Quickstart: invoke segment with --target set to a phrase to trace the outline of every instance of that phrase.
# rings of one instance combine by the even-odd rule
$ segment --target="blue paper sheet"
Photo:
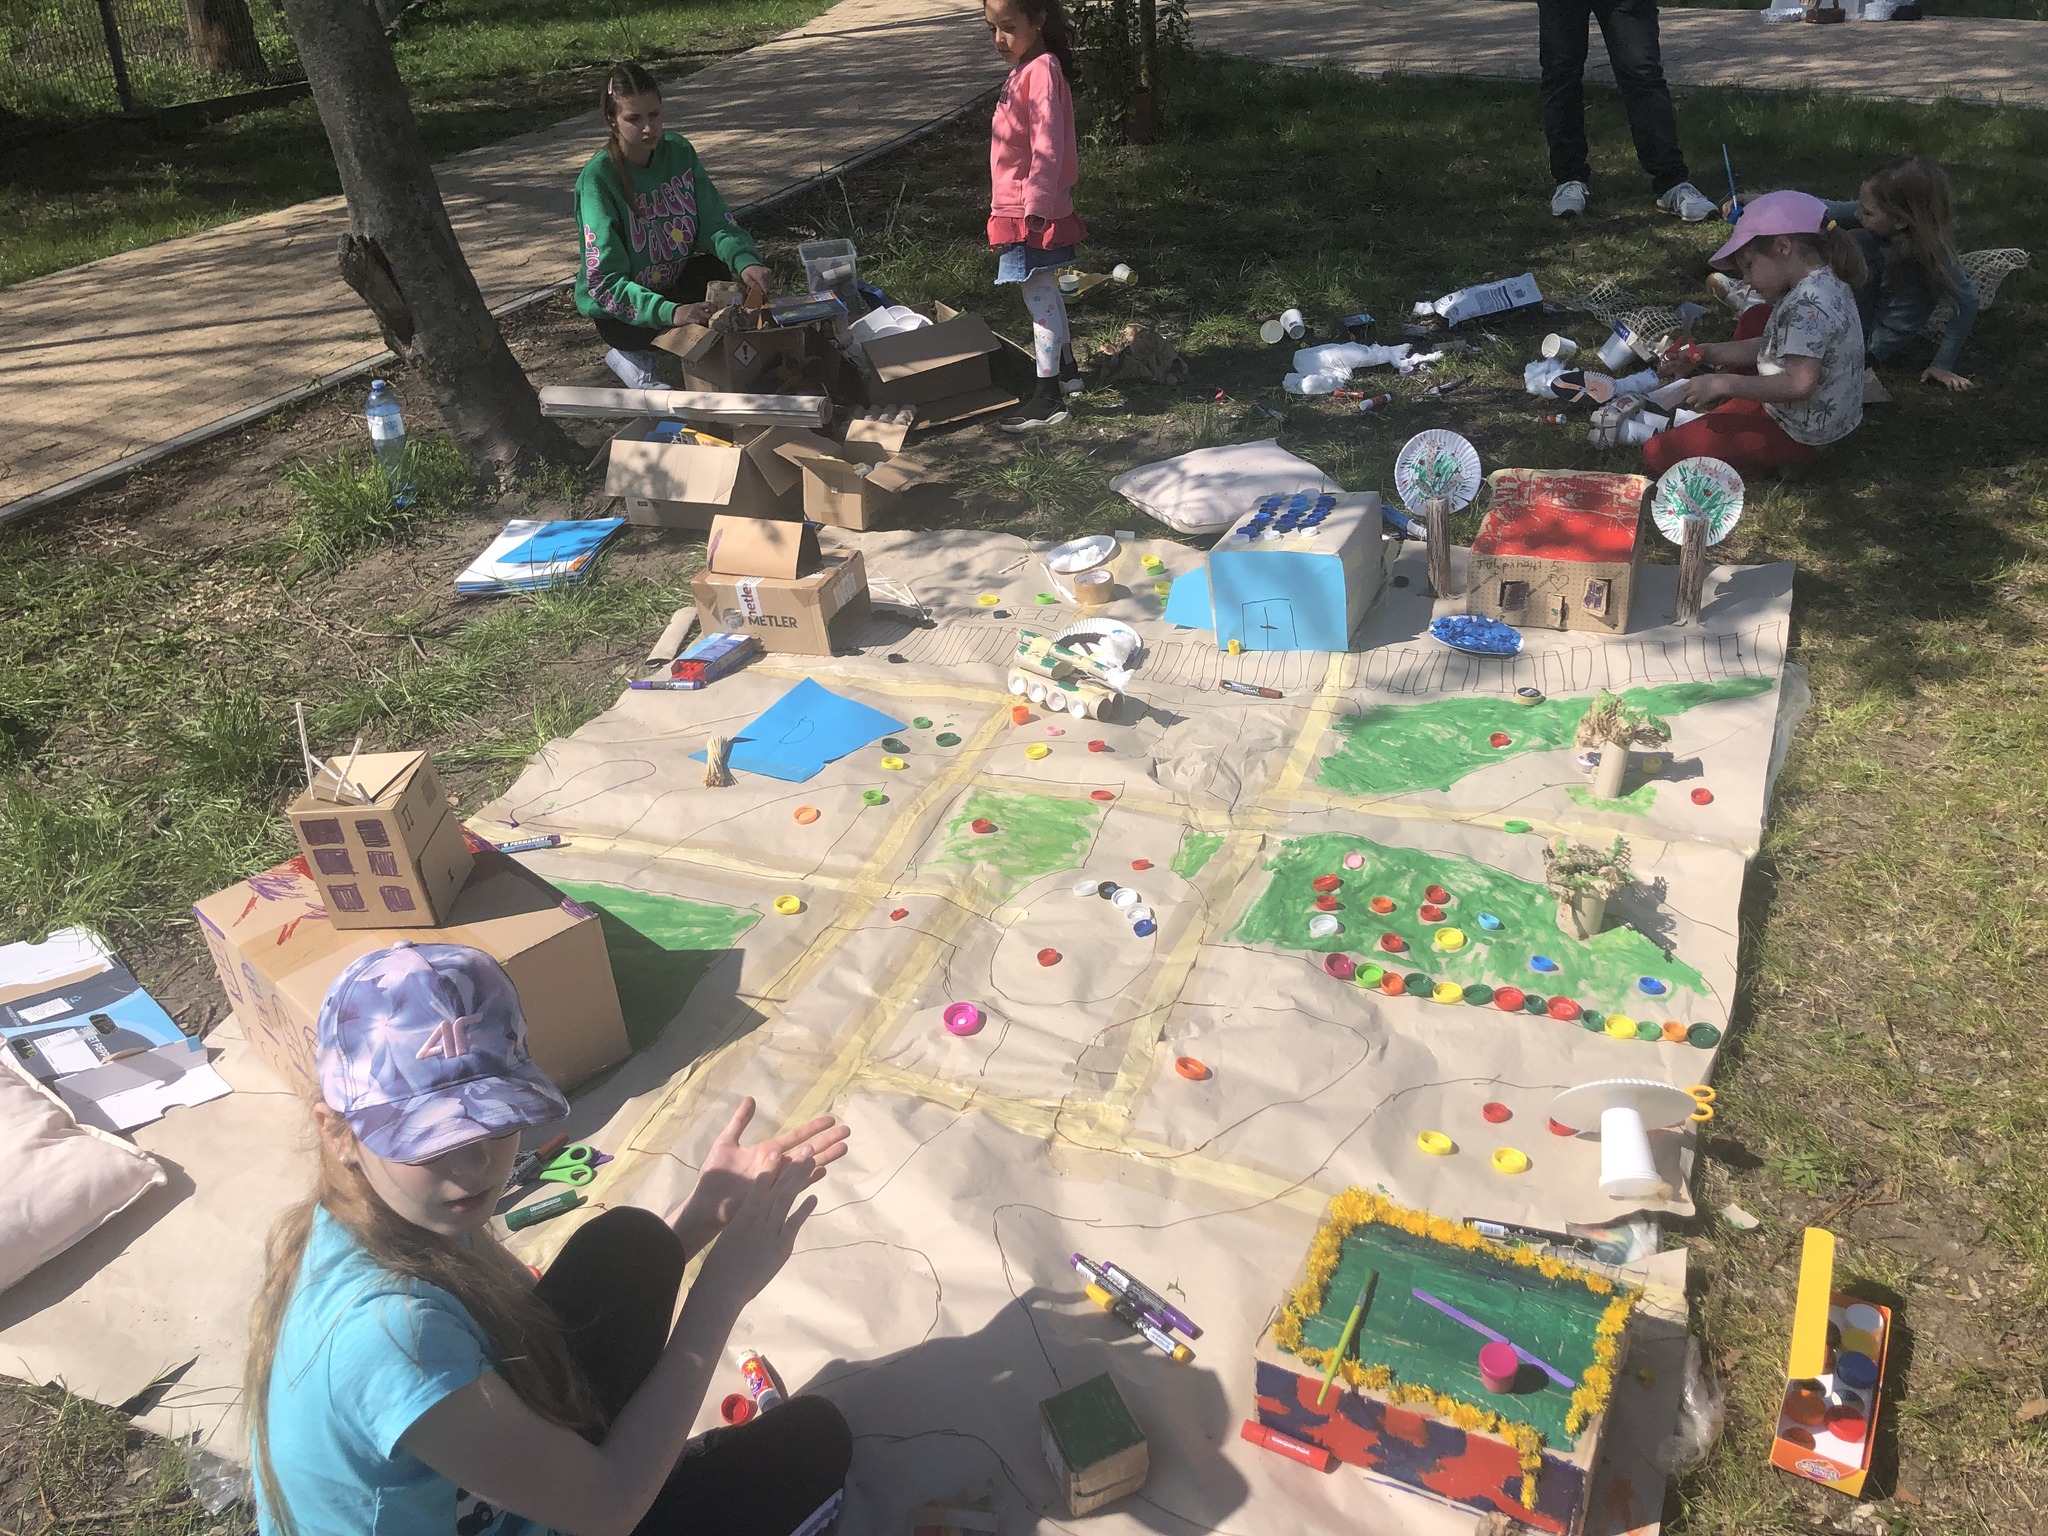
[[[1190,628],[1212,629],[1214,622],[1208,569],[1205,564],[1174,580],[1168,594],[1163,616],[1167,623]]]
[[[827,765],[905,726],[882,712],[837,694],[806,678],[735,735],[728,762],[733,770],[751,772],[790,782],[805,782]],[[701,750],[690,755],[695,760],[704,760]]]

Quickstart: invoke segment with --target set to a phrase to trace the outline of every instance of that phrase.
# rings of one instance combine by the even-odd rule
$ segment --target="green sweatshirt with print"
[[[601,150],[583,167],[575,187],[583,254],[575,282],[575,304],[586,317],[606,317],[652,330],[671,327],[677,304],[663,295],[698,246],[705,243],[734,274],[761,261],[749,235],[734,222],[691,143],[678,133],[663,135],[646,167],[630,166],[634,195],[629,209],[611,155]]]

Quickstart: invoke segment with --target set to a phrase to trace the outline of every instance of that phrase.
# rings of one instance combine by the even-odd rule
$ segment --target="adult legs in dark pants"
[[[795,1397],[741,1426],[722,1428],[692,1440],[634,1536],[788,1536],[844,1485],[851,1455],[851,1431],[835,1406],[819,1396]],[[619,1412],[651,1371],[669,1336],[686,1260],[681,1243],[666,1223],[649,1211],[623,1207],[606,1211],[573,1234],[536,1288],[561,1320],[572,1353],[609,1418]]]
[[[607,345],[626,356],[627,368],[610,358],[606,359],[623,382],[633,387],[637,381],[629,376],[637,368],[645,377],[639,382],[651,387],[660,381],[655,365],[660,355],[653,342],[664,331],[637,326],[610,316],[592,316],[594,326]],[[711,282],[732,281],[733,273],[713,254],[701,251],[690,256],[673,282],[660,290],[662,296],[680,304],[702,303]]]
[[[1661,67],[1656,0],[1539,0],[1539,38],[1543,119],[1554,183],[1591,182],[1584,118],[1584,75],[1591,22],[1597,18],[1626,110],[1639,161],[1658,196],[1690,180],[1679,141],[1672,98]]]

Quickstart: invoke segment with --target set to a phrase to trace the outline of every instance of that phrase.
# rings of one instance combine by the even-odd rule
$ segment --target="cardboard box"
[[[1493,501],[1467,558],[1467,609],[1515,626],[1622,634],[1628,629],[1647,520],[1642,511],[1653,482],[1643,476],[1593,472],[1508,469],[1492,473]]]
[[[1107,1371],[1040,1403],[1041,1443],[1045,1458],[1071,1515],[1079,1518],[1141,1488],[1149,1472],[1149,1448],[1146,1438]]]
[[[815,531],[803,524],[785,525],[722,517],[716,520],[707,543],[707,566],[693,582],[693,597],[708,627],[752,635],[770,652],[828,655],[832,650],[831,625],[844,614],[851,623],[865,618],[868,611],[867,579],[861,553],[819,555]]]
[[[826,444],[822,452],[815,443],[792,441],[780,445],[777,453],[798,466],[803,478],[803,508],[806,519],[832,526],[864,531],[875,526],[903,490],[927,478],[923,466],[897,457],[917,419],[914,406],[876,407],[856,414],[848,423],[841,444]]]
[[[752,518],[800,518],[801,471],[777,451],[783,444],[802,442],[831,452],[831,441],[796,427],[739,427],[731,429],[732,447],[703,443],[689,436],[677,422],[641,417],[620,430],[611,441],[606,493],[623,499],[629,523],[696,531],[708,530],[714,518],[729,513]]]
[[[335,928],[303,859],[296,859],[195,903],[193,910],[229,1001],[262,1054],[287,1082],[309,1095],[319,1090],[315,1058],[318,1012],[328,987],[353,960],[400,939],[471,945],[498,958],[515,984],[527,1022],[529,1047],[539,1069],[564,1090],[628,1056],[630,1049],[599,919],[515,861],[484,844],[474,844],[475,871],[454,901],[448,923],[437,931]]]
[[[979,315],[959,312],[941,303],[917,310],[935,320],[933,326],[878,338],[858,347],[855,354],[870,405],[916,405],[918,425],[929,427],[947,425],[1015,404],[1018,396],[995,385],[992,360],[1005,346]]]
[[[1308,492],[1261,499],[1220,537],[1206,559],[1212,622],[1219,648],[1236,638],[1247,651],[1343,651],[1382,586],[1385,566],[1380,502],[1377,493]],[[1166,615],[1170,622],[1183,622],[1186,610],[1174,602]]]
[[[468,846],[425,752],[397,752],[328,760],[325,771],[285,812],[332,923],[339,928],[413,928],[434,926],[444,918],[473,866]],[[368,796],[368,804],[339,787],[345,769],[350,787]]]
[[[1871,1464],[1882,1400],[1883,1376],[1889,1353],[1893,1316],[1891,1308],[1840,1293],[1829,1293],[1828,1323],[1845,1342],[1833,1355],[1836,1361],[1853,1347],[1875,1366],[1876,1376],[1868,1386],[1852,1386],[1842,1381],[1836,1368],[1808,1380],[1788,1379],[1769,1459],[1773,1466],[1856,1498],[1862,1493]],[[1820,1423],[1811,1423],[1811,1410],[1801,1411],[1801,1399],[1816,1396],[1833,1406]],[[1845,1406],[1853,1410],[1846,1425],[1842,1420]],[[1868,1326],[1873,1316],[1878,1326]]]
[[[807,327],[720,330],[695,324],[677,327],[656,337],[652,345],[681,359],[686,388],[722,392],[748,392],[771,371],[785,373],[802,368],[808,348]]]

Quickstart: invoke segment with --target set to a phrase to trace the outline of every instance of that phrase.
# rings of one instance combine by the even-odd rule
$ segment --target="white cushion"
[[[1195,536],[1223,532],[1265,496],[1277,493],[1343,491],[1316,466],[1281,448],[1273,438],[1256,442],[1203,449],[1128,471],[1112,480],[1110,487],[1144,511],[1182,533]]]
[[[20,1069],[9,1050],[0,1050],[0,1291],[93,1232],[149,1190],[166,1183],[166,1173],[154,1158],[115,1135],[79,1125],[59,1098]]]

